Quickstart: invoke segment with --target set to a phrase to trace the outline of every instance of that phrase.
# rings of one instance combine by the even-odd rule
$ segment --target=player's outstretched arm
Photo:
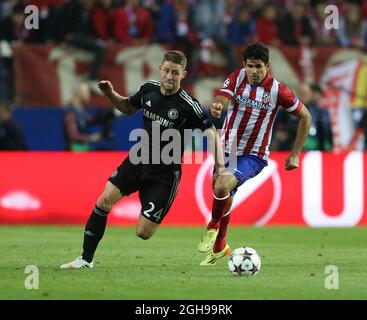
[[[295,115],[299,120],[298,125],[297,132],[294,144],[290,154],[286,159],[285,168],[286,170],[290,170],[295,169],[299,167],[299,157],[301,153],[304,144],[309,134],[311,123],[311,116],[307,108],[303,104],[300,111]]]
[[[100,89],[104,96],[106,96],[114,107],[123,113],[126,114],[130,115],[135,113],[138,109],[133,106],[129,101],[129,97],[124,97],[120,95],[115,91],[114,92],[113,86],[111,82],[106,80],[101,80],[98,85]]]

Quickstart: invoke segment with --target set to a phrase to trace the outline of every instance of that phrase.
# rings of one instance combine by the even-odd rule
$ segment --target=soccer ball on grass
[[[242,247],[234,250],[230,255],[228,261],[228,267],[231,273],[235,275],[242,276],[252,276],[256,274],[260,270],[261,266],[261,259],[255,249],[248,247]]]

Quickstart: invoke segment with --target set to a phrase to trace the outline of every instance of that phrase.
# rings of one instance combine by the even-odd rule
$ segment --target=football
[[[242,247],[234,250],[230,255],[228,261],[228,267],[230,272],[235,275],[242,276],[253,276],[258,273],[261,267],[261,259],[256,250],[252,248],[248,247]]]

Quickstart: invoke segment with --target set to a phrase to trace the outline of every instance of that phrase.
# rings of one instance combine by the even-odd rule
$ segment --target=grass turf
[[[134,299],[141,300],[192,299],[196,300],[209,299],[367,299],[367,279],[365,271],[367,258],[366,241],[366,228],[330,229],[318,229],[295,227],[230,227],[227,239],[232,249],[246,245],[257,249],[262,259],[262,267],[259,273],[251,278],[234,276],[229,273],[225,258],[214,266],[205,267],[198,264],[206,256],[197,252],[196,247],[204,229],[203,227],[161,227],[152,239],[144,241],[135,236],[134,228],[124,227],[108,227],[96,255],[94,269],[70,270],[59,269],[60,264],[74,260],[81,252],[83,227],[31,226],[1,226],[0,231],[1,236],[0,243],[0,299]],[[39,290],[26,290],[24,284],[27,276],[24,272],[27,265],[36,265],[39,270]],[[325,279],[330,275],[324,272],[327,265],[335,265],[339,272],[339,289],[325,289]]]

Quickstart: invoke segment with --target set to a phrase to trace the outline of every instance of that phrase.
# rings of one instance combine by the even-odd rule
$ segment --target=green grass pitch
[[[44,226],[1,226],[0,231],[0,275],[0,299],[117,299],[121,300],[214,299],[367,299],[367,271],[366,228],[333,228],[269,227],[256,228],[252,227],[230,227],[227,239],[232,249],[246,245],[257,249],[262,259],[262,268],[256,276],[249,278],[231,275],[228,270],[226,259],[210,267],[199,266],[200,261],[206,256],[195,251],[197,244],[205,227],[161,227],[151,240],[145,241],[135,237],[135,229],[130,227],[108,227],[95,257],[95,269],[69,270],[59,269],[60,265],[77,257],[81,253],[83,226],[72,227]],[[26,265],[36,265],[39,271],[39,289],[25,289],[26,276],[25,271]],[[338,267],[338,289],[325,289],[325,280],[330,275],[324,271],[329,264]]]

